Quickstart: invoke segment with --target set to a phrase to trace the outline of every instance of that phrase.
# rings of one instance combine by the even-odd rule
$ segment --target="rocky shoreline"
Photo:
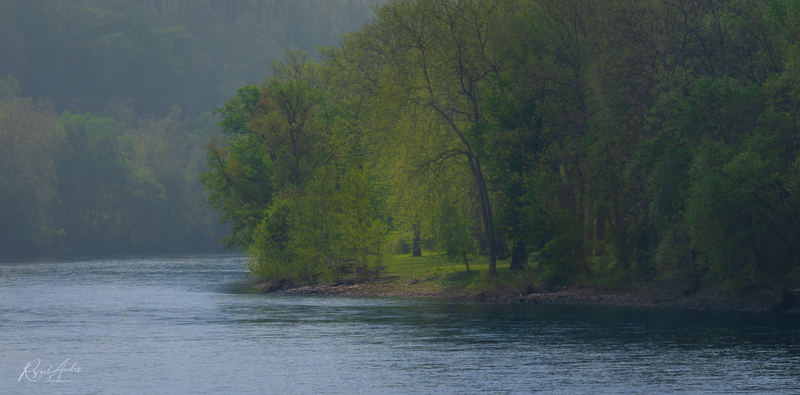
[[[540,291],[529,288],[524,293],[517,290],[487,290],[475,293],[462,290],[443,289],[435,282],[438,278],[421,277],[410,279],[402,279],[397,276],[387,276],[369,280],[345,280],[332,284],[295,286],[286,282],[260,282],[254,287],[265,293],[280,295],[325,295],[366,297],[371,296],[389,296],[447,298],[479,301],[485,303],[506,303],[597,306],[620,306],[662,308],[681,308],[697,310],[724,311],[733,311],[755,313],[767,313],[800,314],[800,290],[777,292],[762,292],[738,298],[731,298],[709,291],[703,291],[689,296],[677,295],[646,285],[634,285],[624,290],[617,290],[582,288],[564,288],[548,291]]]

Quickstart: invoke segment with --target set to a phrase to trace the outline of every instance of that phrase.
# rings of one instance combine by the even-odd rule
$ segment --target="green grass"
[[[532,276],[525,272],[514,272],[509,269],[510,260],[498,261],[497,265],[498,277],[492,279],[488,275],[489,264],[488,258],[481,256],[475,256],[469,257],[470,271],[468,272],[463,262],[453,262],[434,252],[420,257],[413,257],[409,255],[393,255],[386,263],[385,276],[398,276],[401,282],[417,281],[418,287],[451,291],[464,291],[473,293],[484,292],[492,292],[501,290],[524,289],[530,284],[534,282]]]

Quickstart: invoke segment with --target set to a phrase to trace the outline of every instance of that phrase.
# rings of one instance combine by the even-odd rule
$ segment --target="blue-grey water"
[[[743,314],[660,309],[483,304],[444,300],[389,298],[289,297],[251,294],[241,255],[203,255],[19,260],[0,262],[0,394],[233,394],[237,393],[324,394],[579,393],[800,393],[800,319],[795,316]]]

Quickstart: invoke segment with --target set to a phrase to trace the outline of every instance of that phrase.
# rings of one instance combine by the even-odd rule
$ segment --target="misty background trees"
[[[203,204],[207,196],[198,180],[206,165],[205,144],[220,132],[213,110],[235,95],[237,88],[263,80],[267,59],[281,57],[286,46],[314,48],[318,44],[337,45],[337,36],[356,29],[374,14],[371,1],[285,1],[273,0],[232,1],[4,0],[0,2],[0,180],[0,256],[74,249],[83,252],[148,251],[180,251],[217,248],[227,229],[218,229],[218,214]]]

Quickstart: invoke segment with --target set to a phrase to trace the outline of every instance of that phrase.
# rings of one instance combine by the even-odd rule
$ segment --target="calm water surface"
[[[0,394],[145,394],[262,393],[302,394],[485,393],[800,393],[800,319],[791,316],[701,312],[661,309],[496,305],[439,300],[384,298],[286,297],[250,294],[243,257],[235,255],[177,256],[32,260],[0,262]]]

